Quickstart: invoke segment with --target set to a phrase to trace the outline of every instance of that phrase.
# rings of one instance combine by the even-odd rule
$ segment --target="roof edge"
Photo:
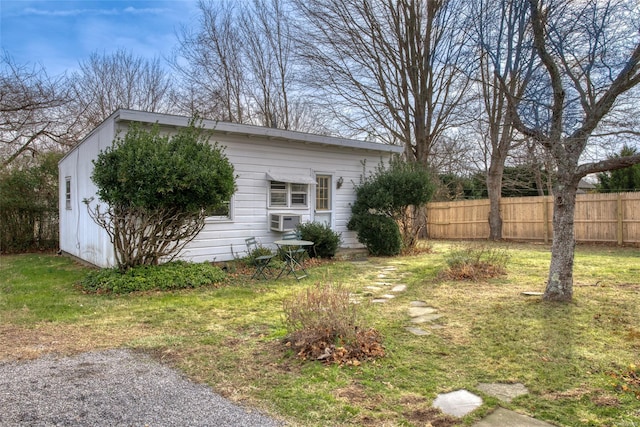
[[[205,129],[211,130],[215,133],[222,133],[244,135],[309,143],[359,149],[401,154],[405,150],[402,146],[370,142],[352,139],[342,138],[266,127],[209,120],[203,120],[202,124]],[[117,121],[132,121],[169,126],[183,127],[189,125],[190,117],[182,116],[123,109],[118,111],[111,116]]]

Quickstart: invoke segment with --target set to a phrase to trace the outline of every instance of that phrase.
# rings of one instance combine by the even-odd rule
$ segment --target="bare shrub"
[[[476,281],[500,276],[506,274],[506,265],[509,259],[509,255],[506,248],[498,248],[480,244],[475,245],[469,245],[452,251],[444,257],[448,267],[442,272],[441,277],[452,280],[467,280]]]
[[[360,361],[384,356],[384,350],[379,332],[372,328],[362,328],[363,319],[360,313],[361,306],[350,302],[350,294],[348,290],[339,285],[325,284],[316,285],[292,296],[284,301],[283,306],[285,317],[285,324],[289,333],[286,343],[296,351],[297,356],[305,360],[321,360],[327,363],[333,363],[359,365]]]

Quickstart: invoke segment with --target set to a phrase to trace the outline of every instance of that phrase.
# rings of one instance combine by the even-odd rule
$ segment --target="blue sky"
[[[51,76],[76,69],[79,61],[85,60],[92,52],[109,53],[123,47],[135,55],[147,58],[168,56],[177,43],[176,32],[181,25],[194,26],[198,17],[197,0],[172,0],[156,1],[134,0],[0,0],[0,44],[18,64],[42,64]]]

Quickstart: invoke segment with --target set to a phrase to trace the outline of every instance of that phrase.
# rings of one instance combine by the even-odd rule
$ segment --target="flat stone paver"
[[[382,298],[376,298],[371,300],[372,303],[385,303],[389,301],[388,299]]]
[[[427,306],[423,307],[410,307],[408,311],[410,317],[417,317],[436,313],[437,309],[430,307],[425,307]]]
[[[509,403],[515,398],[522,395],[528,394],[528,389],[522,383],[479,383],[477,389],[489,395],[497,398],[505,402]]]
[[[412,318],[410,322],[418,324],[420,323],[424,323],[431,322],[440,318],[444,316],[443,315],[434,313],[435,314],[429,314],[416,317]]]
[[[410,303],[410,307],[426,307],[429,305],[424,301],[411,301]]]
[[[429,335],[432,333],[419,328],[413,327],[407,327],[406,330],[411,333],[417,336],[424,336]]]
[[[553,425],[524,415],[519,414],[513,411],[502,408],[498,408],[498,409],[480,421],[472,425],[472,427],[549,427],[553,427]]]
[[[439,394],[434,401],[432,406],[440,409],[444,413],[458,417],[464,416],[482,405],[483,401],[482,398],[466,390],[458,390],[456,391],[444,394]],[[511,426],[507,423],[502,426]]]
[[[391,292],[402,292],[406,291],[408,285],[400,284],[395,286],[391,289]]]

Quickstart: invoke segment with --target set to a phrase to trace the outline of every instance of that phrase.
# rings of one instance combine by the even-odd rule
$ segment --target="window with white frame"
[[[293,208],[298,207],[302,208],[308,206],[309,184],[290,183],[275,181],[270,181],[269,202],[269,207],[288,207]]]
[[[72,209],[71,198],[71,178],[72,177],[69,176],[65,177],[65,207],[68,211]]]
[[[327,175],[316,175],[316,211],[326,211],[331,209],[331,177]]]
[[[211,209],[207,210],[206,215],[206,221],[228,221],[232,219],[232,198],[231,200],[225,201],[222,205],[215,209]]]

